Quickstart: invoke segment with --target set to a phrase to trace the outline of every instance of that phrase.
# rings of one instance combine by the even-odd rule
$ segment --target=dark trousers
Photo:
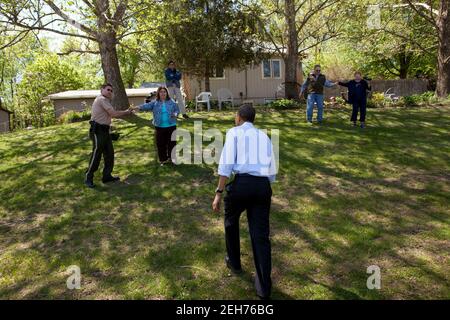
[[[351,116],[351,120],[352,122],[356,122],[357,120],[358,111],[360,114],[360,122],[365,122],[366,112],[366,105],[367,105],[366,101],[361,101],[359,102],[355,102],[351,105],[353,105],[352,115]]]
[[[254,262],[256,270],[255,283],[257,294],[262,297],[269,297],[271,292],[271,243],[269,237],[270,232],[269,219],[272,191],[268,178],[263,177],[245,176],[236,176],[235,180],[226,185],[227,194],[224,198],[225,220],[225,233],[227,254],[231,264],[235,268],[241,268],[240,251],[239,221],[241,213],[246,210],[253,252]]]
[[[91,123],[91,127],[89,133],[91,139],[93,143],[93,149],[90,158],[89,162],[89,166],[86,172],[86,180],[93,180],[94,174],[98,169],[102,157],[103,155],[104,161],[103,178],[107,178],[110,177],[113,170],[114,164],[114,152],[112,140],[109,131],[109,126],[105,126],[93,123]]]
[[[176,141],[171,140],[172,133],[176,130],[176,125],[171,127],[163,128],[159,127],[155,127],[155,132],[156,144],[158,152],[159,162],[163,162],[167,160],[172,159],[171,154],[172,150],[176,145]]]

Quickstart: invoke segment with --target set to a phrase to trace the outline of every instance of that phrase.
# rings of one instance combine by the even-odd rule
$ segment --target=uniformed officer
[[[222,152],[218,169],[219,179],[215,197],[212,205],[214,211],[219,212],[222,195],[225,187],[227,193],[224,199],[225,221],[225,234],[227,255],[225,259],[227,267],[234,273],[241,273],[239,219],[242,212],[246,209],[253,252],[254,262],[256,270],[255,283],[257,294],[261,299],[269,299],[271,292],[271,245],[269,237],[270,230],[269,225],[269,215],[272,195],[271,182],[275,182],[276,166],[272,143],[268,136],[262,131],[255,128],[253,124],[255,117],[255,109],[249,105],[243,105],[239,109],[235,117],[236,126],[228,131]],[[226,181],[234,172],[234,180],[225,186]]]
[[[116,111],[111,104],[113,89],[111,84],[108,83],[101,86],[101,94],[93,101],[89,135],[93,143],[93,150],[90,157],[89,166],[86,172],[85,183],[87,187],[92,188],[95,186],[93,180],[94,174],[98,169],[102,155],[104,158],[104,165],[102,182],[105,183],[121,180],[119,177],[113,177],[112,174],[114,163],[114,152],[113,145],[110,133],[111,118],[117,118],[132,114],[130,109],[123,111]]]

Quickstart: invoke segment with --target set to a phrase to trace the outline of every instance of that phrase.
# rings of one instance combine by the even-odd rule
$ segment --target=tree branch
[[[419,6],[424,8],[428,10],[429,9],[431,9],[431,7],[426,4],[422,3],[414,3],[410,0],[405,0],[409,6],[411,8],[420,16],[430,23],[437,29],[439,29],[437,25],[436,21],[431,15],[431,17],[425,14],[419,10],[416,6]],[[432,10],[430,10],[432,13],[438,15],[439,13],[440,12],[435,12]],[[399,5],[397,6],[402,6],[400,5]]]
[[[9,47],[13,46],[21,41],[27,36],[30,31],[31,30],[23,30],[18,33],[18,34],[14,36],[12,40],[5,44],[0,47],[0,50],[2,50],[8,47]]]
[[[74,27],[84,32],[92,37],[96,37],[98,33],[75,20],[71,18],[66,14],[58,7],[55,5],[53,1],[48,0],[44,0],[51,8],[54,12],[68,23]]]
[[[69,55],[73,53],[88,54],[96,54],[94,55],[100,54],[100,51],[87,50],[71,49],[69,50],[64,52],[60,52],[56,54],[60,56]]]

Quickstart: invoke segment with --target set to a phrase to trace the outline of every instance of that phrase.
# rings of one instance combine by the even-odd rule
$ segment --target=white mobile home
[[[233,95],[235,105],[241,103],[245,100],[251,100],[256,104],[263,104],[270,101],[284,97],[285,65],[283,59],[275,57],[268,60],[264,60],[260,63],[247,66],[244,70],[228,69],[215,70],[213,75],[210,79],[210,90],[213,100],[217,99],[217,91],[222,88],[229,89]],[[199,93],[205,91],[205,84],[204,79],[201,79],[187,75],[183,79],[183,90],[186,95],[186,100],[194,100]],[[303,77],[301,63],[299,63],[297,77],[297,82],[302,83]]]

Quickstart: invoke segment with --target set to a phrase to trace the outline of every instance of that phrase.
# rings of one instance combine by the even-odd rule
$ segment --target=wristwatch
[[[218,188],[215,190],[215,193],[221,193],[219,194],[223,193],[224,190],[222,188],[222,190]]]

